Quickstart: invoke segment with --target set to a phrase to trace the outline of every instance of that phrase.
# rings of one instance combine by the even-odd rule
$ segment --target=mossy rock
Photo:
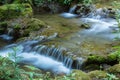
[[[87,74],[91,77],[89,78],[92,78],[92,80],[99,80],[100,78],[100,80],[106,77],[107,77],[107,73],[105,71],[95,70],[96,71],[92,71]]]
[[[74,75],[75,80],[91,80],[91,78],[87,75],[88,74],[80,70],[73,70],[72,72]]]
[[[29,35],[30,32],[42,30],[42,29],[47,27],[45,23],[44,22],[40,20],[35,18],[30,18],[32,19],[28,20],[26,27],[26,30],[25,28],[23,36]]]
[[[120,64],[117,64],[111,67],[107,70],[109,73],[118,74],[119,73],[120,75]]]
[[[115,77],[119,79],[114,79],[116,80],[120,80],[120,64],[117,64],[111,67],[106,70],[109,74],[117,76]]]
[[[34,34],[36,35],[34,36],[38,35],[36,36],[40,35],[41,31],[48,26],[42,21],[38,19],[34,18],[29,18],[23,17],[25,18],[21,17],[20,18],[10,19],[12,20],[8,21],[8,25],[10,26],[7,27],[7,31],[6,31],[7,33],[9,29],[8,28],[13,29],[11,34],[9,34],[15,38],[15,40],[19,38],[31,36],[29,35]]]
[[[118,54],[112,54],[114,53],[107,55],[107,56],[93,55],[88,56],[87,60],[84,62],[84,65],[94,64],[98,64],[98,65],[102,64],[106,64],[113,65],[118,63],[119,61],[119,59]]]
[[[7,19],[16,18],[20,16],[23,17],[24,16],[25,17],[32,16],[33,13],[32,8],[29,4],[25,3],[26,4],[8,4],[1,6],[0,7],[0,20],[5,19]]]
[[[36,30],[40,30],[41,28],[45,28],[46,26],[46,24],[42,21],[38,19],[34,18],[31,18],[29,22],[28,21],[28,25],[27,25],[29,29],[35,31]]]
[[[88,64],[95,64],[93,63],[97,64],[101,64],[105,62],[106,62],[106,58],[102,56],[94,55],[90,55],[86,61],[85,63]]]

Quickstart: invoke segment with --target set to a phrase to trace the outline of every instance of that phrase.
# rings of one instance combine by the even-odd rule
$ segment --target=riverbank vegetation
[[[94,37],[96,41],[87,38],[79,40],[80,38],[84,38],[86,36],[82,37],[80,37],[84,34],[76,35],[76,34],[80,33],[80,31],[86,30],[91,28],[92,23],[88,22],[89,23],[84,23],[84,21],[79,21],[81,17],[82,18],[89,17],[90,13],[95,13],[94,16],[98,14],[103,17],[108,19],[112,19],[111,18],[115,20],[118,27],[120,27],[120,1],[118,0],[115,1],[111,0],[0,0],[0,44],[2,44],[4,40],[6,44],[14,43],[18,43],[22,41],[31,40],[36,40],[40,36],[44,36],[45,39],[53,34],[57,34],[55,39],[41,43],[38,44],[40,44],[48,46],[57,47],[57,48],[62,47],[63,51],[63,55],[69,56],[74,62],[75,65],[77,62],[78,57],[83,57],[83,63],[81,66],[81,70],[73,69],[70,74],[67,74],[61,73],[57,75],[48,71],[44,71],[40,69],[39,69],[32,65],[28,65],[18,64],[21,58],[17,57],[16,48],[13,48],[14,53],[8,53],[13,55],[7,55],[7,57],[0,57],[0,80],[119,80],[120,78],[120,49],[119,34],[117,38],[112,41],[111,41],[107,39],[106,41],[102,40],[97,41],[99,38],[98,39]],[[74,9],[71,14],[75,14],[75,17],[71,19],[69,18],[63,18],[60,14],[64,12],[69,12],[69,11],[72,6]],[[113,28],[114,32],[113,34],[116,33],[120,33],[120,29],[115,27],[109,26]],[[3,45],[0,45],[0,51],[2,51]],[[97,8],[100,8],[101,12],[97,12]],[[2,35],[6,35],[11,37],[5,37]],[[83,43],[82,43],[79,41],[83,41]],[[99,16],[97,16],[98,20]],[[101,27],[103,26],[101,23]],[[79,60],[78,63],[80,63]],[[109,31],[108,34],[109,36]],[[74,54],[69,54],[72,53]]]

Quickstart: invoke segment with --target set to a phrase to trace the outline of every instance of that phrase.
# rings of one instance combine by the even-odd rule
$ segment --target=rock
[[[18,38],[27,37],[31,35],[32,37],[35,36],[33,37],[38,36],[39,36],[44,28],[47,28],[47,25],[42,21],[38,19],[34,18],[29,18],[23,17],[25,18],[21,17],[22,18],[19,18],[15,19],[17,18],[8,20],[5,22],[0,22],[0,34],[6,34],[14,38],[13,39],[13,40],[17,40]]]
[[[87,29],[91,28],[90,27],[90,25],[86,24],[82,24],[80,27]]]
[[[91,80],[102,80],[107,77],[107,72],[98,70],[94,70],[96,71],[92,71],[88,73],[89,77],[93,79]]]
[[[113,65],[118,63],[120,58],[118,58],[118,54],[116,53],[112,53],[106,56],[94,55],[87,56],[89,57],[87,59],[84,63],[84,65],[95,64],[99,65],[104,64]]]
[[[81,4],[77,4],[75,9],[74,13],[80,15],[81,16],[85,16],[92,12],[92,11],[96,10],[95,6],[93,5],[87,5]]]
[[[107,72],[111,73],[109,74],[114,74],[116,77],[120,79],[120,64],[117,64],[107,69]]]
[[[27,17],[33,16],[31,15],[33,14],[31,6],[29,4],[25,3],[26,4],[9,4],[1,6],[0,7],[0,20],[7,19],[16,18],[21,16],[24,17],[22,16]]]
[[[91,80],[91,78],[87,75],[88,74],[80,70],[73,70],[72,73],[73,74],[75,75],[73,76],[75,79],[76,80]]]

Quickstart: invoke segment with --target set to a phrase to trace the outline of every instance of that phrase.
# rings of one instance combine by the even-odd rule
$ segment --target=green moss
[[[89,64],[90,62],[90,64],[93,63],[91,64],[95,63],[100,64],[106,62],[106,58],[102,56],[92,55],[90,56],[89,56],[86,62]]]
[[[28,28],[31,30],[35,31],[36,30],[40,30],[41,28],[45,28],[46,26],[44,22],[38,19],[34,18],[32,18],[28,23]]]
[[[107,70],[109,73],[118,74],[120,74],[120,64],[117,64],[111,67]]]
[[[117,61],[117,55],[115,54],[109,54],[107,57],[107,61],[111,62],[112,61]]]
[[[79,70],[73,70],[72,74],[73,72],[75,79],[76,80],[91,80],[89,76],[84,72]]]
[[[28,4],[5,4],[7,5],[0,6],[0,19],[4,19],[15,18],[21,16],[26,16],[29,17],[27,16],[32,16],[32,9],[30,5]]]
[[[91,77],[90,78],[97,80],[100,79],[107,77],[107,73],[104,71],[94,70],[96,71],[92,71],[87,74]]]

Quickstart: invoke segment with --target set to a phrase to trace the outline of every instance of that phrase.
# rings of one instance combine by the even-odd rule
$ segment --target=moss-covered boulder
[[[111,67],[107,70],[109,73],[118,74],[120,74],[120,64],[117,64]]]
[[[45,23],[44,22],[40,20],[35,18],[30,18],[32,19],[28,20],[26,27],[24,31],[23,36],[28,35],[31,33],[29,32],[38,31],[39,31],[39,34],[42,30],[42,29],[47,27]]]
[[[89,55],[87,59],[84,63],[84,65],[96,64],[101,65],[102,64],[106,64],[113,65],[119,63],[119,58],[120,60],[119,55],[118,53],[110,53],[112,54],[108,54],[107,56],[93,55]]]
[[[9,21],[8,22],[9,27],[8,25],[7,30],[12,29],[12,33],[11,31],[10,36],[13,36],[15,40],[22,37],[27,37],[31,35],[32,34],[33,35],[34,33],[34,37],[36,35],[37,36],[41,34],[41,31],[44,31],[42,30],[48,26],[42,21],[38,19],[34,18],[18,18],[16,19],[12,19]]]
[[[73,70],[72,74],[73,72],[75,79],[76,80],[91,80],[89,76],[87,75],[88,74],[80,70]]]
[[[28,28],[31,30],[35,30],[33,31],[38,30],[42,28],[46,27],[45,23],[44,22],[40,20],[35,18],[31,18],[31,19],[28,23]]]
[[[96,71],[92,71],[87,74],[91,77],[89,78],[92,78],[92,80],[99,80],[100,79],[101,80],[106,77],[107,77],[107,73],[105,71],[95,70]]]
[[[25,3],[27,4],[8,4],[1,6],[0,7],[0,20],[4,19],[8,19],[15,18],[20,16],[23,17],[23,16],[27,17],[32,16],[33,12],[32,13],[32,8],[29,4]]]
[[[106,58],[102,56],[96,55],[91,55],[89,56],[88,56],[87,60],[84,62],[87,64],[101,64],[105,62],[106,62]]]

